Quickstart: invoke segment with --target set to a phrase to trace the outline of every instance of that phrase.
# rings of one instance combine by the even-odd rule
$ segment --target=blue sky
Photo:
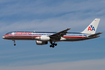
[[[105,5],[105,1],[103,0],[72,0],[30,0],[0,0],[0,37],[1,35],[0,44],[0,70],[26,70],[50,70],[78,70],[104,70],[105,68],[105,42],[105,26],[104,22],[105,16],[105,8],[104,10]],[[84,30],[95,18],[99,18],[101,19],[97,32],[103,32],[103,34],[99,35],[102,37],[95,39],[90,40],[75,42],[58,42],[58,46],[54,48],[55,49],[49,47],[50,44],[41,46],[37,45],[36,45],[35,41],[16,41],[17,45],[15,48],[13,45],[13,41],[5,40],[2,39],[2,36],[6,33],[10,31],[55,31],[59,31],[63,30],[67,28],[71,28],[70,32],[80,32]]]

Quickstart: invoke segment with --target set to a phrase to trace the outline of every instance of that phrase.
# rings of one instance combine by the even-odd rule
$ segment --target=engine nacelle
[[[36,43],[38,45],[43,45],[48,44],[48,41],[41,41],[37,40]]]
[[[49,41],[50,39],[50,37],[45,35],[42,35],[40,38],[40,40],[45,41]]]
[[[41,37],[36,37],[35,39],[43,41],[49,41],[50,39],[50,37],[46,35],[42,35]]]

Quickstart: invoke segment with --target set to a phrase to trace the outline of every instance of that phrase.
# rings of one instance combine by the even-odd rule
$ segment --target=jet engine
[[[48,41],[41,41],[37,40],[36,43],[38,45],[43,45],[48,44]]]

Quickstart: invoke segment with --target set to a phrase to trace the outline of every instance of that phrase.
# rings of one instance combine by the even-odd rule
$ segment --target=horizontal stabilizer
[[[100,33],[93,34],[87,37],[96,37],[101,34],[102,34],[102,32],[98,32]]]

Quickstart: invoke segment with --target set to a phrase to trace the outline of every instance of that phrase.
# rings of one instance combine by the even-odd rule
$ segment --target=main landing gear
[[[14,42],[14,46],[16,46],[15,40],[13,40]]]
[[[49,46],[53,48],[58,45],[54,42],[55,43],[49,42],[52,44]]]
[[[49,46],[53,48],[58,45],[55,43],[54,43]]]

